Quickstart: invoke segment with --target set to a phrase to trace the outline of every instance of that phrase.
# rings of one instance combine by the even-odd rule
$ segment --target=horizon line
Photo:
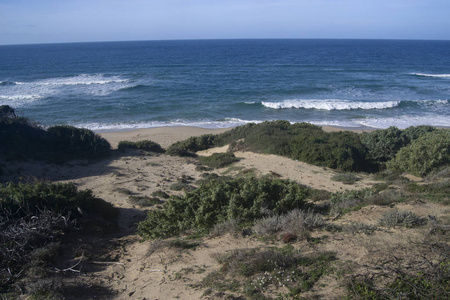
[[[0,46],[15,46],[38,45],[44,45],[67,44],[75,44],[98,43],[110,43],[133,42],[151,42],[174,41],[210,41],[243,40],[342,40],[381,41],[450,41],[450,39],[426,39],[416,38],[418,39],[410,38],[180,38],[178,39],[159,39],[137,40],[111,40],[89,41],[48,42],[36,43],[0,44]]]

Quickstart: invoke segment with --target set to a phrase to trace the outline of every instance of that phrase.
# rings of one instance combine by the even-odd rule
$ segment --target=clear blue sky
[[[0,44],[15,44],[69,42],[141,40],[182,39],[275,38],[343,38],[420,39],[450,39],[450,0],[119,0],[0,0]]]

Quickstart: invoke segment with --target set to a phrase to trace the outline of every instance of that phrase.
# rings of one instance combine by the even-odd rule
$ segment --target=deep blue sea
[[[282,119],[294,122],[308,122],[320,125],[385,128],[392,126],[403,128],[413,125],[450,126],[450,41],[368,40],[275,40],[201,40],[80,43],[0,46],[0,104],[13,106],[19,115],[32,119],[44,126],[66,124],[97,130],[116,130],[165,126],[197,126],[209,128],[228,127],[254,122]]]

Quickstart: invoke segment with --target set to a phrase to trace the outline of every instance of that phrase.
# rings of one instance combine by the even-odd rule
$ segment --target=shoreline
[[[207,128],[191,126],[164,126],[162,127],[145,128],[108,131],[100,131],[94,132],[107,140],[113,148],[117,148],[118,143],[121,141],[130,141],[134,142],[144,140],[150,140],[159,144],[164,148],[165,148],[178,141],[184,140],[190,137],[199,136],[206,134],[220,134],[236,127],[218,128]],[[351,128],[331,126],[320,126],[326,132],[350,131],[359,133],[376,130],[375,128]]]

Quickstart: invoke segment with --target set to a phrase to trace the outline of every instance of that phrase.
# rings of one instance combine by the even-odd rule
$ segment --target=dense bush
[[[157,238],[173,236],[190,229],[206,231],[212,228],[215,224],[231,220],[238,220],[242,223],[251,223],[255,220],[264,216],[265,212],[269,211],[278,214],[284,213],[295,208],[302,208],[306,206],[305,198],[311,193],[309,189],[287,180],[279,180],[248,178],[243,179],[234,179],[223,181],[211,181],[202,185],[197,189],[182,196],[174,196],[165,203],[162,210],[154,210],[149,212],[146,220],[140,223],[138,228],[141,235],[146,238]]]
[[[16,116],[13,109],[8,106],[9,110],[5,109],[5,113],[0,116],[0,155],[7,157],[9,159],[35,159],[62,162],[72,159],[79,158],[97,158],[109,154],[110,150],[110,144],[104,139],[87,129],[81,129],[69,126],[55,126],[45,130],[25,118]]]
[[[142,141],[133,142],[131,141],[120,141],[118,145],[118,150],[122,151],[126,149],[136,149],[153,152],[158,153],[164,153],[165,151],[158,143],[148,140],[144,140]]]
[[[444,129],[428,133],[411,142],[411,144],[401,149],[393,159],[387,163],[388,168],[392,170],[398,170],[420,176],[425,176],[434,170],[450,164],[450,130]]]
[[[377,130],[369,132],[364,132],[361,136],[361,140],[363,144],[367,147],[369,156],[372,159],[377,162],[385,162],[393,158],[400,148],[401,148],[407,143],[404,136],[402,135],[402,131],[396,127],[392,126],[388,128],[383,130]]]
[[[215,153],[210,156],[204,157],[200,157],[199,160],[201,164],[208,166],[212,168],[222,168],[227,166],[235,162],[239,161],[239,159],[235,157],[236,156],[232,153]]]
[[[384,163],[394,158],[398,151],[402,148],[408,145],[413,141],[426,134],[437,130],[436,128],[429,126],[411,126],[402,131],[396,127],[392,126],[386,129],[381,129],[369,132],[366,132],[361,135],[361,141],[367,148],[368,154],[368,158],[372,160],[372,162],[380,166],[384,166]]]
[[[80,157],[91,158],[97,158],[109,154],[111,147],[109,143],[103,138],[88,129],[82,129],[70,126],[55,126],[48,128],[47,133],[49,133],[52,139],[54,146],[53,150],[59,153],[64,153],[66,156],[74,158]]]

